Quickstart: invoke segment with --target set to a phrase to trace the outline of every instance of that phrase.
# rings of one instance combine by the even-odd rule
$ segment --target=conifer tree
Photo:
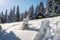
[[[9,18],[9,22],[12,22],[13,21],[12,16],[12,11],[13,13],[12,8],[9,13],[9,17],[7,18]]]
[[[30,20],[31,19],[33,19],[34,13],[34,6],[32,5],[29,9]]]
[[[4,23],[5,23],[4,18],[5,20],[4,15],[2,10],[1,15],[1,22]]]
[[[35,9],[35,16],[39,10],[39,6],[37,5]]]
[[[5,17],[5,23],[9,21],[8,20],[7,10],[6,8]]]
[[[45,10],[43,2],[40,2],[39,7],[39,11],[40,11],[44,12]]]
[[[12,12],[12,15],[13,17],[12,18],[14,23],[16,20],[15,10],[15,6],[14,5]]]
[[[19,6],[17,6],[16,13],[16,20],[17,22],[20,21],[20,15],[19,10]]]

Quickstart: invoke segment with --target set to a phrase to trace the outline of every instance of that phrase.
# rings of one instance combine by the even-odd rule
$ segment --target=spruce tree
[[[34,13],[34,6],[32,5],[29,9],[30,19],[33,19]]]
[[[9,17],[7,18],[9,18],[9,22],[12,22],[13,21],[12,16],[12,12],[13,14],[12,8],[9,13]]]
[[[7,10],[6,8],[5,17],[5,23],[9,21],[8,20]]]
[[[16,20],[15,10],[15,6],[14,5],[13,9],[10,10],[9,15],[9,22],[15,22]]]
[[[14,5],[12,12],[12,15],[13,17],[12,18],[14,23],[16,20],[15,10],[15,6]]]
[[[19,10],[19,6],[17,6],[16,13],[16,20],[17,22],[20,21],[20,15]]]
[[[35,16],[39,10],[39,6],[37,5],[35,9]]]
[[[6,22],[3,20],[5,20],[4,15],[2,10],[1,15],[1,22],[4,23]]]
[[[45,12],[43,11],[45,11],[43,2],[40,2],[39,7],[39,11]]]

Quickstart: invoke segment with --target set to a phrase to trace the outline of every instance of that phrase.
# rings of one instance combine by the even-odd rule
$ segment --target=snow
[[[15,30],[14,33],[20,38],[22,39],[20,40],[33,40],[34,36],[34,34],[35,36],[37,32],[33,31],[21,30]]]
[[[18,22],[10,23],[0,24],[2,27],[4,31],[5,29],[7,33],[10,33],[11,31],[15,33],[14,34],[22,40],[33,40],[36,35],[39,31],[36,31],[36,30],[41,28],[41,22],[46,20],[50,21],[50,24],[49,24],[53,30],[57,30],[55,29],[60,28],[59,25],[60,27],[60,17],[55,17],[51,18],[47,18],[34,20],[29,21],[29,25],[31,29],[29,30],[22,30],[22,26],[23,22]],[[51,32],[52,32],[52,31],[51,30]],[[52,34],[53,36],[53,33]]]

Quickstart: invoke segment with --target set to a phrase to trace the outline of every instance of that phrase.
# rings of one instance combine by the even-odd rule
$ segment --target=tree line
[[[3,11],[0,13],[0,18],[2,23],[7,23],[16,22],[23,21],[23,19],[27,16],[29,16],[29,19],[32,20],[36,19],[37,16],[39,19],[44,17],[40,17],[42,16],[40,15],[39,17],[38,14],[41,14],[44,16],[45,12],[45,8],[43,2],[40,2],[34,9],[34,6],[32,5],[27,12],[25,9],[25,12],[21,13],[20,12],[19,7],[18,5],[16,9],[15,6],[11,9],[10,9],[9,13],[8,11],[7,8],[4,14]]]

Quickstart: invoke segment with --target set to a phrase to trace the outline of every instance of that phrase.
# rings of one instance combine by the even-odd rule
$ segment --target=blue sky
[[[18,6],[19,4],[20,9],[20,13],[24,12],[24,11],[29,9],[29,7],[33,4],[35,8],[36,6],[37,5],[42,1],[44,2],[44,6],[46,6],[46,0],[4,0],[0,0],[0,12],[3,11],[5,12],[5,9],[8,9],[8,11],[15,6]]]

